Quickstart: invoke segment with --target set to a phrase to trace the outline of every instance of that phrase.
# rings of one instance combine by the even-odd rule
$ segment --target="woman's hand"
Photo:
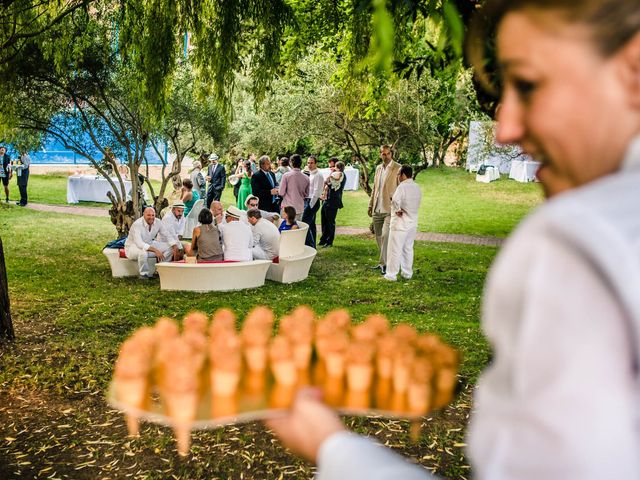
[[[313,388],[304,388],[299,391],[290,412],[284,417],[265,421],[266,426],[273,431],[285,447],[315,464],[321,444],[332,435],[345,430],[343,423],[334,411],[321,402],[321,391]]]

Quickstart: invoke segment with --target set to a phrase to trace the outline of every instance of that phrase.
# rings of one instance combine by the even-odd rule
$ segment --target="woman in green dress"
[[[252,173],[251,164],[248,160],[244,164],[244,170],[240,179],[240,187],[238,192],[237,203],[237,207],[242,210],[247,210],[245,203],[248,196],[252,195],[251,180]]]

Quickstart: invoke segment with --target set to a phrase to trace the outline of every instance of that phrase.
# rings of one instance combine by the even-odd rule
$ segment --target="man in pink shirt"
[[[301,172],[301,168],[302,160],[300,155],[295,154],[290,157],[290,162],[293,169],[283,175],[281,181],[279,189],[279,194],[282,198],[281,205],[282,210],[286,206],[291,206],[295,208],[296,214],[296,220],[301,220],[304,207],[304,199],[308,197],[309,193],[310,183],[309,178]]]

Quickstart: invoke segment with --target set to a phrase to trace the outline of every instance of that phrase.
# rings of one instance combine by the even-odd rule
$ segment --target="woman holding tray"
[[[494,349],[494,359],[478,382],[467,444],[475,479],[591,479],[640,477],[639,380],[640,356],[640,176],[640,7],[637,0],[486,0],[471,32],[470,54],[479,71],[487,54],[483,48],[495,39],[501,86],[497,134],[498,142],[516,144],[542,164],[537,175],[549,200],[524,220],[507,241],[490,270],[483,300],[483,329]],[[289,417],[268,423],[287,446],[318,463],[318,479],[425,478],[427,472],[363,438],[346,432],[337,416],[308,391],[301,394]]]

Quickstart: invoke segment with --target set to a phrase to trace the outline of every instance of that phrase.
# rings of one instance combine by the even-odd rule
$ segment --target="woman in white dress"
[[[487,0],[472,31],[470,50],[476,66],[484,66],[485,46],[494,42],[501,86],[497,138],[500,143],[516,144],[542,164],[537,175],[549,200],[520,224],[503,247],[488,276],[483,302],[482,326],[494,350],[494,358],[478,383],[467,441],[474,479],[577,479],[640,478],[639,380],[640,356],[640,178],[640,5],[637,0]],[[302,392],[289,417],[269,423],[286,445],[318,464],[318,478],[425,478],[428,472],[363,438],[346,432],[334,413],[318,401],[315,392]]]

